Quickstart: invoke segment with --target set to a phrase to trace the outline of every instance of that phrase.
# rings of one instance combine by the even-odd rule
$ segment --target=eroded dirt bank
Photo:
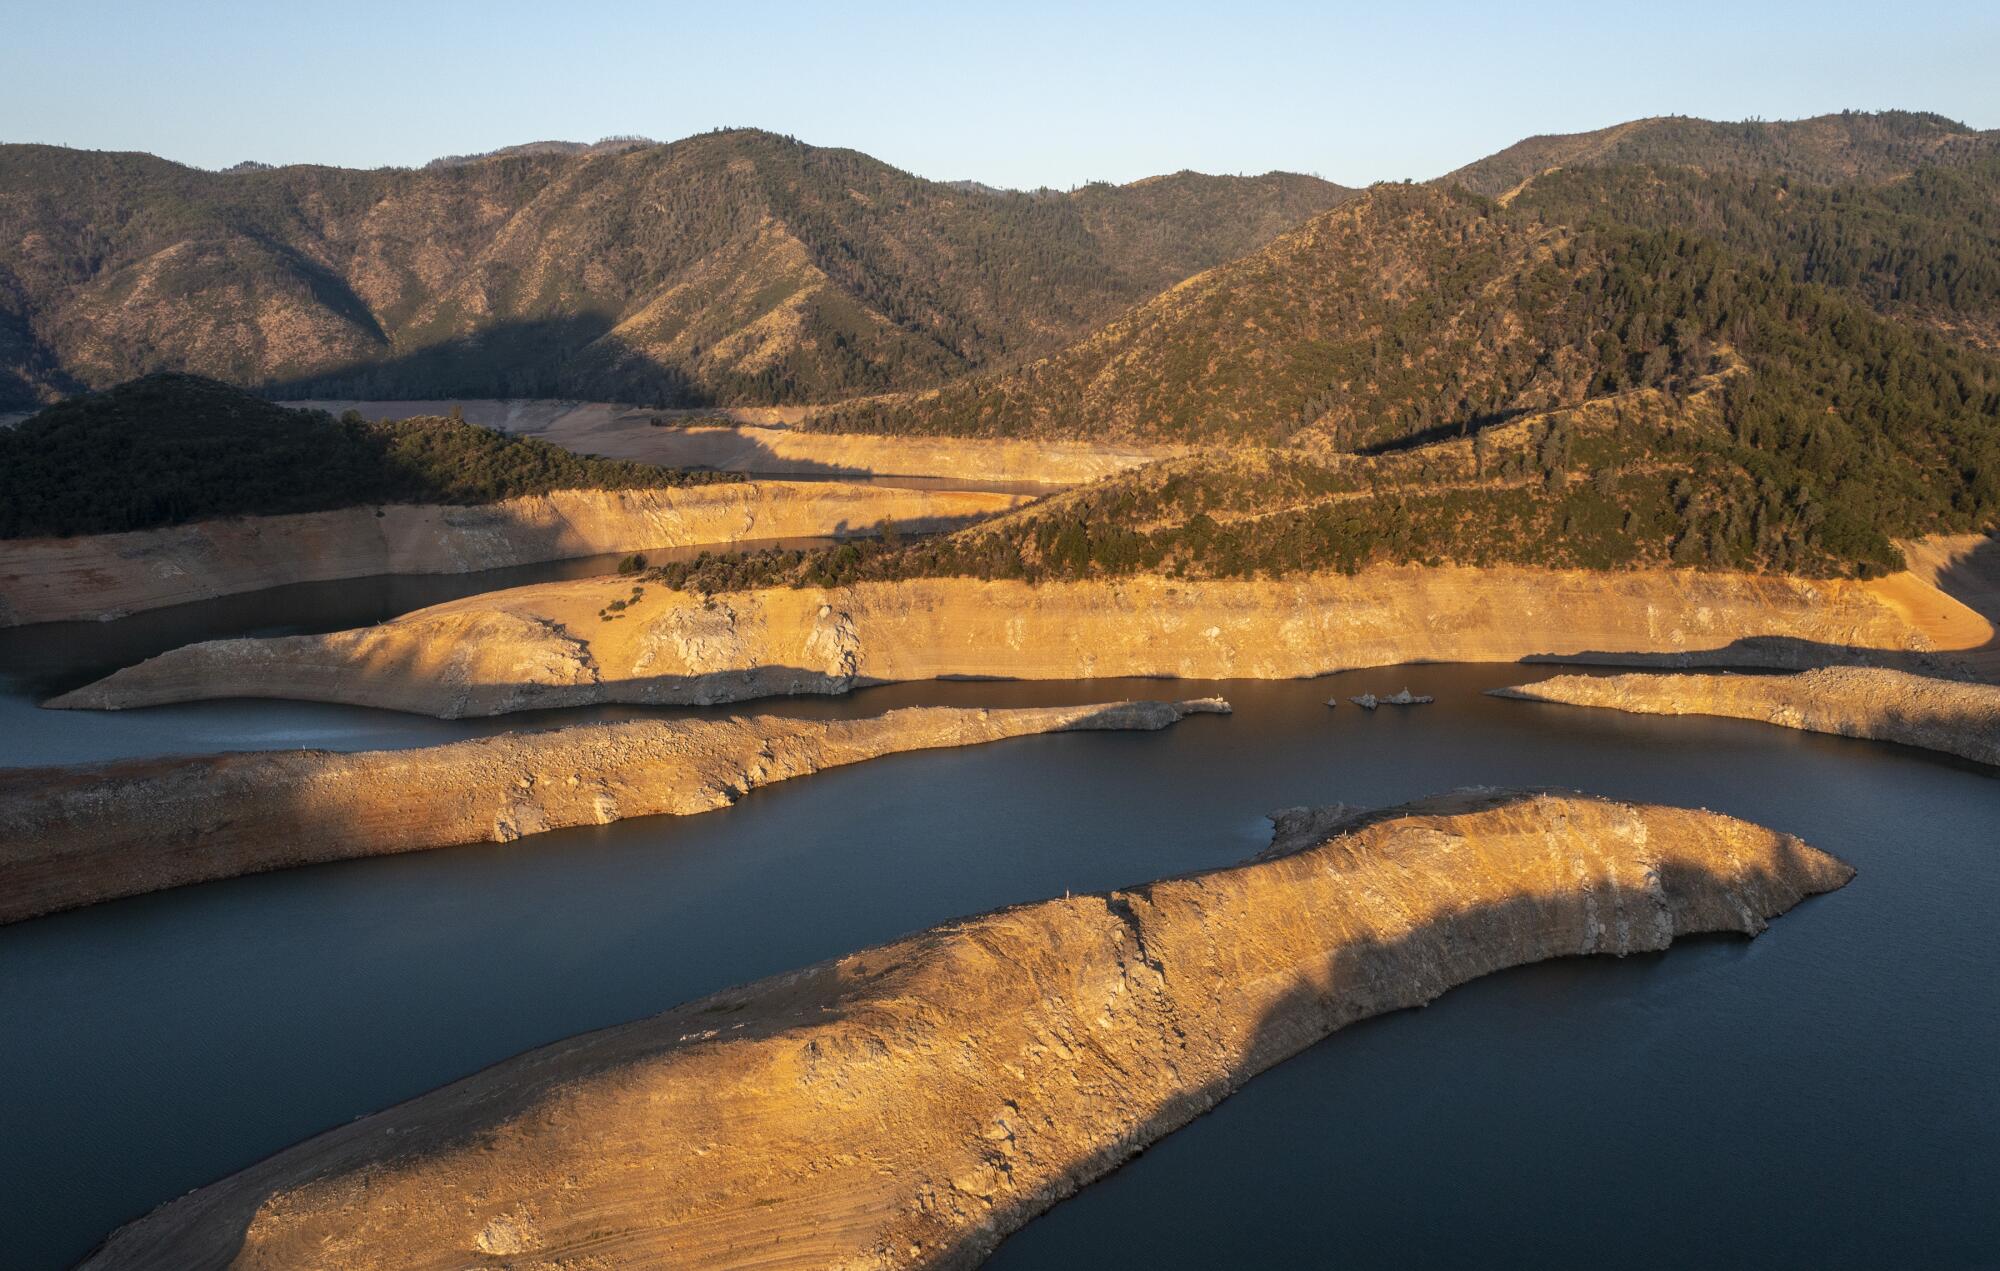
[[[973,491],[923,491],[832,482],[750,482],[658,490],[566,491],[478,506],[390,505],[286,516],[228,519],[122,534],[0,541],[0,626],[100,618],[280,585],[389,574],[460,573],[576,557],[867,531],[885,517],[912,532],[948,528],[1019,505],[1022,495]]]
[[[1108,443],[811,433],[784,426],[807,418],[817,407],[717,408],[696,411],[652,409],[611,404],[543,401],[315,402],[292,403],[335,411],[353,408],[372,419],[447,414],[454,405],[473,423],[539,438],[572,451],[678,467],[691,466],[760,474],[832,474],[941,478],[960,481],[1070,485],[1094,480],[1181,451],[1178,447]]]
[[[527,1053],[413,1101],[338,1128],[165,1206],[117,1233],[86,1265],[99,1268],[584,1266],[961,1268],[976,1265],[1009,1231],[1225,1098],[1250,1077],[1354,1020],[1430,1001],[1459,983],[1502,968],[1559,956],[1659,950],[1688,932],[1755,932],[1804,897],[1844,885],[1852,869],[1789,836],[1714,814],[1547,792],[1463,792],[1337,823],[1295,854],[1147,885],[1001,910]]]
[[[2000,766],[2000,687],[1937,679],[1884,668],[1840,667],[1780,676],[1629,674],[1610,677],[1562,676],[1525,686],[1490,690],[1491,696],[1613,709],[1652,715],[1704,715],[1748,719],[1801,730],[1903,743]]]
[[[629,598],[630,580],[594,579],[517,588],[435,606],[378,626],[324,635],[208,642],[169,652],[47,703],[58,708],[120,708],[221,697],[272,697],[360,704],[452,717],[596,702],[719,703],[773,694],[843,692],[858,684],[955,676],[1063,679],[1112,677],[1287,678],[1418,661],[1500,661],[1611,650],[1664,652],[1749,665],[1805,666],[1852,649],[1922,650],[1930,640],[1866,584],[1685,571],[1647,573],[1394,567],[1271,581],[1178,581],[1155,577],[1044,585],[933,578],[827,590],[771,588],[705,597],[653,588],[609,618],[607,605]]]
[[[819,721],[762,716],[588,725],[504,735],[418,749],[366,752],[274,751],[52,768],[0,769],[0,923],[169,887],[298,865],[476,842],[505,841],[554,829],[659,814],[688,815],[725,807],[752,788],[891,753],[967,745],[1054,731],[1164,728],[1191,713],[1227,713],[1226,702],[1206,700],[1018,709],[906,708],[863,720]]]

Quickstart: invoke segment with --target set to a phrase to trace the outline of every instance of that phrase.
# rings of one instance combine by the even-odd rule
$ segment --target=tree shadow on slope
[[[574,360],[590,347],[610,338],[615,320],[606,314],[588,314],[500,323],[471,334],[448,338],[395,356],[368,360],[255,386],[258,392],[275,400],[314,399],[569,398],[576,384]],[[618,348],[620,399],[667,407],[702,407],[716,404],[682,369],[653,360],[626,344]]]

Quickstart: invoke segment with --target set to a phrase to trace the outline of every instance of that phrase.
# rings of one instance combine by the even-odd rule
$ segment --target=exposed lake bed
[[[8,1195],[31,1199],[11,1224],[26,1266],[60,1265],[150,1206],[332,1125],[414,1095],[536,1044],[660,1011],[699,995],[994,906],[1232,863],[1263,848],[1273,808],[1336,801],[1378,806],[1464,785],[1553,785],[1726,812],[1799,835],[1862,871],[1850,888],[1807,904],[1756,946],[1704,942],[1665,956],[1531,967],[1455,991],[1435,1010],[1364,1024],[1293,1061],[1001,1246],[995,1266],[1097,1258],[1105,1265],[1205,1265],[1253,1242],[1265,1257],[1390,1259],[1397,1250],[1444,1261],[1502,1247],[1569,1249],[1638,1223],[1663,1265],[1699,1255],[1695,1230],[1722,1223],[1766,1256],[1831,1261],[1892,1247],[1898,1231],[1850,1216],[1888,1195],[1930,1248],[1986,1248],[2000,1233],[1984,1208],[2000,1133],[1987,1092],[2000,1021],[1991,993],[2000,791],[1988,769],[1874,743],[1797,734],[1739,721],[1632,717],[1488,700],[1481,691],[1534,677],[1518,665],[1413,666],[1298,682],[927,682],[759,705],[815,717],[853,717],[914,703],[1005,706],[1223,694],[1237,714],[1162,734],[1035,737],[970,751],[902,755],[758,792],[719,816],[561,830],[518,842],[308,868],[122,901],[0,930],[0,999],[15,1022],[0,1047],[19,1128],[3,1151]],[[499,729],[343,708],[222,701],[189,708],[284,746],[284,713],[331,711],[373,738]],[[1451,1189],[1453,1221],[1423,1223],[1405,1191],[1448,1159],[1476,1173]],[[1324,698],[1407,687],[1439,700],[1418,713],[1326,711]],[[1671,1216],[1623,1184],[1643,1159],[1677,1194]],[[1561,1189],[1560,1214],[1529,1204]],[[153,711],[103,721],[142,728]]]

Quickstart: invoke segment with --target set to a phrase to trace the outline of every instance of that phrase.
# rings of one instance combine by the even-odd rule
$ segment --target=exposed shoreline
[[[1700,715],[1744,719],[1805,731],[1894,742],[1949,754],[1991,765],[2000,765],[2000,686],[1937,679],[1884,668],[1840,666],[1778,676],[1667,674],[1630,674],[1607,677],[1559,676],[1529,685],[1488,690],[1493,697],[1600,708],[1650,715]]]
[[[365,752],[279,751],[125,761],[68,767],[0,769],[0,924],[144,892],[281,868],[477,842],[502,842],[555,829],[653,815],[691,815],[726,807],[752,788],[893,753],[969,745],[1060,730],[1160,730],[1193,713],[1228,713],[1227,703],[1211,700],[1011,709],[914,707],[863,719],[818,721],[762,716],[594,724],[494,736],[422,748]]]
[[[526,1053],[417,1099],[337,1128],[168,1204],[114,1234],[85,1267],[186,1269],[254,1265],[445,1268],[493,1259],[698,1267],[972,1267],[1010,1231],[1216,1104],[1254,1075],[1357,1019],[1421,1004],[1483,973],[1554,957],[1658,950],[1690,932],[1754,933],[1803,898],[1843,886],[1853,870],[1789,836],[1717,814],[1544,792],[1469,791],[1337,822],[1294,854],[1126,889],[1007,908]]]
[[[830,475],[939,478],[971,482],[1022,483],[1056,486],[1080,484],[1185,451],[1186,447],[1105,442],[808,432],[790,426],[825,408],[812,406],[658,409],[617,404],[550,400],[445,400],[429,401],[312,400],[282,403],[339,412],[350,408],[377,420],[446,413],[456,406],[469,422],[543,440],[574,452],[676,467],[699,467],[761,475]]]
[[[56,708],[116,709],[226,697],[267,697],[373,706],[451,718],[595,703],[716,704],[778,694],[839,693],[871,683],[955,677],[1070,679],[1121,677],[1282,679],[1422,661],[1508,661],[1617,652],[1789,669],[1868,657],[1930,658],[1937,645],[1873,584],[1694,571],[1593,572],[1400,566],[1266,581],[1185,581],[1144,575],[1097,582],[1041,584],[945,578],[815,589],[768,588],[706,597],[651,587],[611,617],[606,606],[630,596],[630,580],[590,579],[510,589],[434,606],[373,627],[321,635],[213,641],[175,649],[48,702]]]
[[[97,619],[277,586],[382,575],[463,573],[578,557],[704,546],[726,551],[737,541],[869,533],[884,518],[913,533],[948,529],[1019,506],[1027,496],[1001,492],[917,490],[839,482],[764,481],[618,491],[574,490],[471,506],[383,505],[284,516],[231,518],[118,534],[0,541],[0,626]]]

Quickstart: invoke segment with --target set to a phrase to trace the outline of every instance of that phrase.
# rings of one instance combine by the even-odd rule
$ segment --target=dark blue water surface
[[[1550,785],[1721,810],[1797,833],[1860,868],[1847,890],[1806,903],[1758,940],[1700,939],[1659,956],[1565,961],[1504,973],[1454,991],[1428,1009],[1361,1023],[1290,1062],[1007,1241],[994,1267],[1993,1265],[2000,1256],[2000,787],[1992,771],[1894,747],[1719,720],[1646,718],[1485,698],[1480,689],[1542,677],[1547,668],[1436,665],[1284,683],[925,684],[769,705],[789,713],[855,715],[913,703],[1022,704],[1222,693],[1237,709],[1156,734],[1072,734],[894,757],[761,790],[729,810],[266,875],[162,893],[0,929],[0,1266],[63,1267],[124,1219],[316,1132],[549,1040],[658,1011],[710,990],[844,952],[974,910],[1235,861],[1263,846],[1268,809],[1317,802],[1390,803],[1464,785]],[[50,745],[110,754],[251,744],[420,744],[472,728],[370,711],[220,702],[199,708],[90,717],[89,730],[8,743],[8,763]],[[1438,697],[1431,707],[1369,713],[1324,698],[1408,687]],[[26,679],[16,678],[14,719],[29,720]],[[168,745],[195,720],[200,745]],[[480,727],[544,725],[540,715]]]

